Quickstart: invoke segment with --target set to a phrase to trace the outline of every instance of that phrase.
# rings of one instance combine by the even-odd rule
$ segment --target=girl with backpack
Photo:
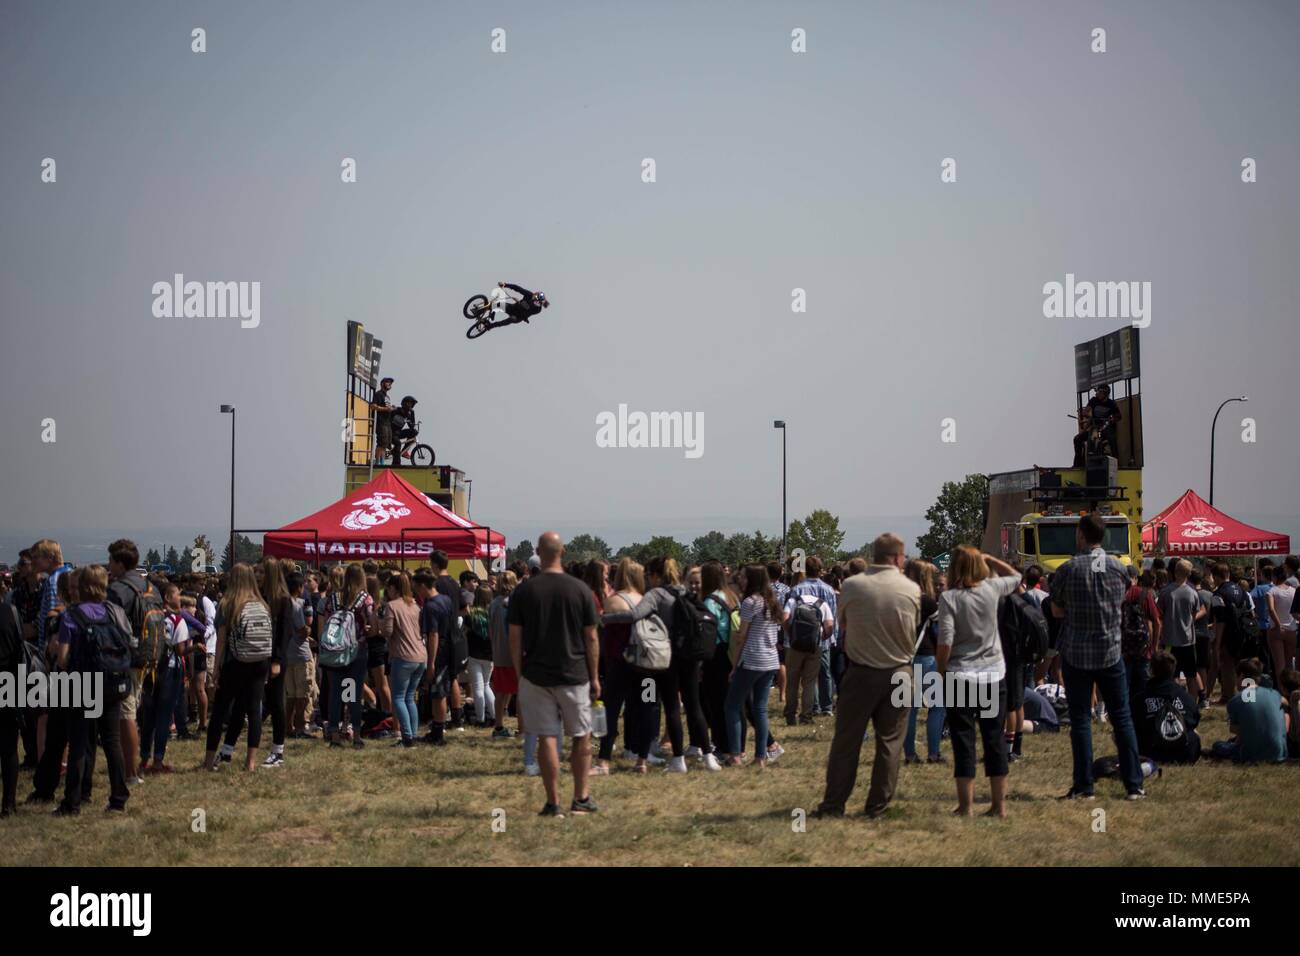
[[[702,670],[701,688],[702,703],[714,750],[705,756],[706,769],[720,769],[716,754],[719,744],[727,740],[725,702],[732,666],[730,648],[734,635],[738,637],[740,627],[739,602],[727,581],[726,571],[718,561],[710,561],[701,566],[701,593],[705,595],[704,604],[718,620],[718,647],[712,659],[704,663]]]
[[[340,612],[351,613],[354,618],[356,644],[352,660],[344,664],[324,667],[329,674],[330,693],[328,707],[327,736],[332,747],[342,747],[345,736],[351,736],[354,749],[360,749],[365,745],[361,738],[363,690],[367,672],[368,658],[365,641],[376,630],[375,609],[373,601],[366,589],[366,576],[361,564],[349,564],[343,575],[341,591],[330,617]],[[348,708],[350,726],[345,730],[341,722],[344,691],[350,687],[351,693]]]
[[[657,703],[642,701],[639,675],[624,657],[633,626],[630,621],[619,622],[602,616],[600,653],[604,671],[602,686],[607,717],[607,733],[601,740],[598,755],[590,771],[596,775],[608,775],[615,741],[618,735],[618,715],[623,712],[625,752],[636,760],[633,773],[646,774],[649,747],[655,732],[653,717],[657,712]],[[604,614],[631,612],[641,603],[645,589],[644,571],[641,565],[629,557],[623,557],[614,568],[611,594],[598,598],[598,608]]]
[[[218,746],[221,741],[224,720],[230,715],[239,714],[246,721],[248,737],[245,769],[251,772],[257,768],[256,758],[261,736],[263,704],[272,651],[273,629],[270,612],[259,591],[254,570],[249,564],[241,562],[232,567],[227,588],[218,608],[217,643],[213,676],[216,698],[208,726],[207,745],[204,767],[212,772],[218,769]],[[221,762],[231,762],[240,727],[236,719],[231,717],[231,731],[221,749]]]
[[[745,567],[744,597],[740,609],[741,627],[736,639],[738,647],[736,668],[732,673],[724,705],[728,734],[728,755],[725,766],[742,766],[742,711],[746,702],[750,704],[753,716],[755,751],[754,765],[762,770],[770,756],[766,745],[769,736],[768,697],[780,666],[777,649],[784,620],[784,613],[771,586],[766,567],[755,564]]]
[[[489,634],[490,627],[489,610],[493,597],[492,590],[481,585],[475,592],[474,602],[467,615],[466,626],[468,654],[467,667],[470,678],[476,726],[486,727],[495,720],[496,703],[490,683],[493,666],[491,641]]]

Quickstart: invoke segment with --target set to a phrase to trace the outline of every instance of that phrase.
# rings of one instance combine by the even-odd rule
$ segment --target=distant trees
[[[927,510],[925,517],[930,523],[929,531],[917,539],[917,548],[923,556],[932,557],[945,553],[962,544],[979,547],[983,536],[987,515],[988,480],[983,474],[970,474],[960,482],[945,482],[935,503]]]

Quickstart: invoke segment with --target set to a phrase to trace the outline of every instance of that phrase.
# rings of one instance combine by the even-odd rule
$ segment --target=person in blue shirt
[[[1287,759],[1287,735],[1290,719],[1289,711],[1278,691],[1258,685],[1262,675],[1262,667],[1257,659],[1239,662],[1238,671],[1241,683],[1240,691],[1228,704],[1230,730],[1234,735],[1231,740],[1215,742],[1211,751],[1212,756],[1219,759],[1230,759],[1237,763],[1280,763]]]

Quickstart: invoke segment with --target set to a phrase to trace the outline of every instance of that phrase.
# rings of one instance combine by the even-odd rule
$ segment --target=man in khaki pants
[[[900,573],[905,563],[904,543],[900,537],[887,532],[873,541],[871,563],[864,573],[854,575],[843,581],[836,615],[848,665],[841,683],[834,736],[827,765],[827,781],[824,799],[815,814],[819,816],[842,816],[855,785],[861,748],[869,722],[875,725],[876,752],[865,812],[869,818],[883,814],[895,791],[908,707],[894,705],[895,674],[908,672],[913,660],[920,615],[920,587]]]

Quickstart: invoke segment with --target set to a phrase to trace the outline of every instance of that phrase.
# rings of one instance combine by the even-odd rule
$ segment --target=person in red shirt
[[[1155,651],[1159,645],[1162,627],[1161,617],[1154,594],[1155,573],[1148,570],[1142,573],[1126,592],[1122,604],[1122,652],[1128,679],[1129,697],[1143,692],[1151,675],[1151,662]],[[1146,628],[1148,639],[1144,642],[1130,634],[1129,620],[1135,616],[1140,617]]]

